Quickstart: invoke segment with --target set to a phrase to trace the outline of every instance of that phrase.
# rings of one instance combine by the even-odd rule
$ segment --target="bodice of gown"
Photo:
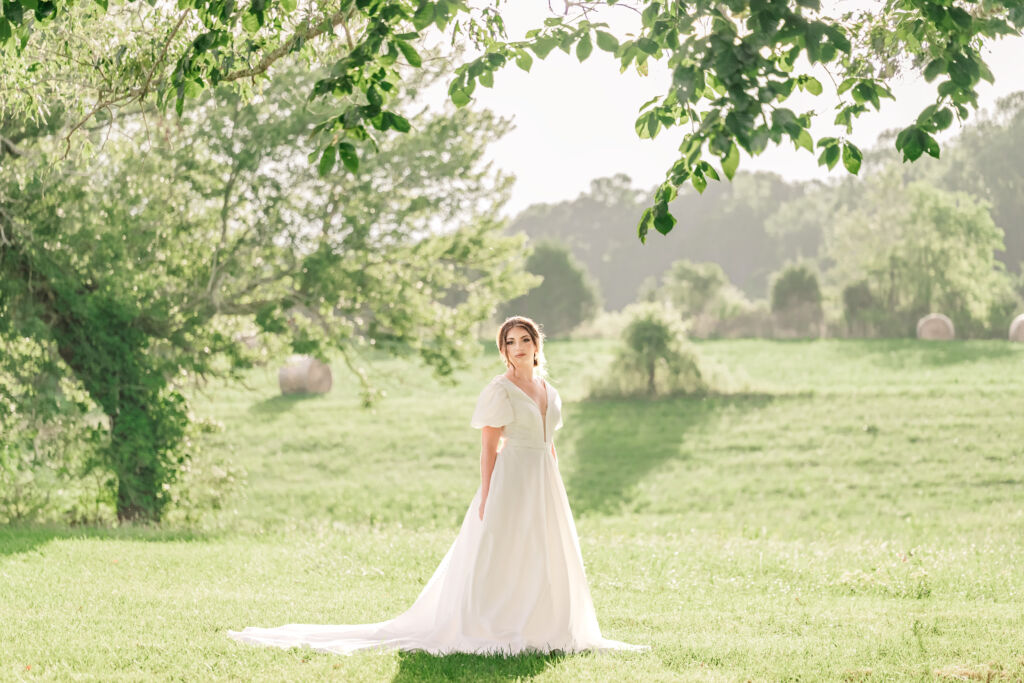
[[[547,395],[547,415],[542,415],[540,407],[528,394],[502,374],[492,379],[480,394],[470,424],[475,428],[486,426],[501,427],[507,444],[526,447],[548,448],[553,438],[554,431],[562,427],[561,399],[554,387],[544,379]]]

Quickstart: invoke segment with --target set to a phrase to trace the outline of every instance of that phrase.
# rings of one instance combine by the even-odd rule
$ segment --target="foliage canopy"
[[[993,79],[980,51],[985,41],[1019,33],[1024,25],[1024,2],[1017,0],[938,1],[934,0],[887,0],[876,9],[830,16],[817,0],[696,0],[650,0],[632,5],[642,16],[638,34],[617,36],[591,12],[619,0],[569,1],[519,41],[507,38],[499,2],[478,8],[460,0],[251,0],[179,0],[176,10],[156,0],[151,5],[65,0],[4,0],[0,29],[6,87],[0,87],[0,102],[20,113],[35,111],[37,95],[60,82],[78,84],[63,91],[70,108],[80,112],[74,129],[113,107],[152,101],[183,112],[185,101],[218,84],[245,85],[267,77],[277,61],[294,52],[330,70],[310,87],[309,97],[326,102],[329,109],[315,128],[314,160],[326,174],[339,162],[350,172],[358,171],[361,157],[390,131],[408,133],[412,124],[401,111],[400,85],[423,66],[423,42],[441,35],[473,45],[474,56],[455,68],[448,96],[459,107],[469,103],[476,87],[493,87],[496,73],[511,64],[528,71],[535,58],[543,59],[557,48],[584,61],[597,49],[613,54],[622,68],[647,73],[651,62],[663,61],[672,75],[665,93],[644,104],[635,125],[639,135],[652,138],[667,128],[686,126],[678,157],[639,222],[638,235],[642,242],[652,228],[664,234],[676,225],[668,205],[685,182],[702,192],[709,180],[736,174],[740,148],[753,155],[784,140],[818,155],[818,162],[831,168],[840,162],[852,173],[859,172],[863,152],[845,137],[812,138],[809,130],[815,111],[798,112],[784,105],[796,91],[820,95],[826,87],[811,71],[820,66],[829,74],[839,101],[833,120],[850,134],[859,116],[892,95],[887,81],[902,70],[916,70],[935,85],[935,97],[894,140],[905,161],[940,153],[935,135],[977,106],[978,82]]]

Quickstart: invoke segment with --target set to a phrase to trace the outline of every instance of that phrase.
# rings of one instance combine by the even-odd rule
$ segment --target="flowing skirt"
[[[479,518],[480,489],[476,493],[453,543],[411,608],[389,621],[357,625],[325,625],[293,624],[272,628],[247,627],[242,632],[228,631],[230,636],[242,642],[281,647],[305,646],[331,653],[348,654],[361,650],[420,650],[435,654],[461,653],[498,654],[573,652],[588,650],[643,650],[649,648],[607,639],[601,635],[583,567],[579,541],[561,477],[547,447],[507,442],[497,458],[483,520]]]

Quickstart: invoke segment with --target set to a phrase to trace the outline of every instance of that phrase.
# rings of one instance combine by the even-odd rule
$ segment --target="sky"
[[[632,178],[636,187],[651,188],[660,183],[676,157],[683,129],[664,130],[653,140],[638,139],[633,126],[641,105],[656,95],[665,95],[670,78],[667,69],[653,67],[646,78],[631,69],[620,75],[618,61],[595,47],[593,54],[583,63],[557,49],[545,60],[535,59],[530,74],[511,65],[496,73],[494,88],[477,87],[471,107],[485,107],[514,122],[515,129],[489,147],[487,158],[517,177],[505,214],[512,216],[533,203],[550,203],[573,199],[590,188],[591,179],[624,173]],[[934,101],[934,86],[920,77],[894,81],[891,85],[897,101],[883,100],[880,112],[861,115],[850,139],[864,150],[874,145],[882,131],[908,126],[923,108]],[[984,55],[995,77],[995,84],[982,83],[978,89],[980,106],[991,109],[999,98],[1024,87],[1024,71],[1019,67],[1024,55],[1024,38],[997,41]],[[829,177],[847,173],[840,163],[830,172],[817,165],[816,157],[787,143],[771,147],[755,159],[742,156],[740,170],[770,170],[792,180]],[[510,38],[517,39],[527,30],[541,26],[549,11],[544,0],[522,0],[505,4],[502,11]],[[831,124],[834,102],[827,88],[820,97],[791,98],[788,106],[798,113],[810,108],[825,113],[812,129],[814,138],[844,133]],[[608,22],[619,36],[638,27],[637,14],[623,6],[603,8],[600,20]],[[955,135],[960,125],[956,120],[946,136]]]

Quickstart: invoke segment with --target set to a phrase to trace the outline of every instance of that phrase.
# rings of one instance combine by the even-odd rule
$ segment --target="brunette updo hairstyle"
[[[546,371],[546,360],[543,353],[543,334],[539,325],[529,318],[524,316],[513,316],[506,319],[500,327],[496,339],[499,352],[507,367],[511,367],[512,363],[507,354],[505,341],[510,330],[516,327],[521,327],[525,329],[536,346],[536,353],[533,364],[542,376]]]

